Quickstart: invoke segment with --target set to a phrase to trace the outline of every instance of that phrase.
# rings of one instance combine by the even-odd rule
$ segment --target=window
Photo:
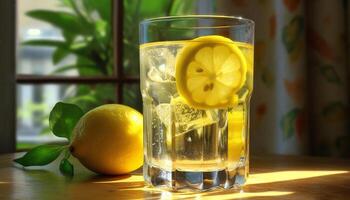
[[[124,75],[124,67],[116,67],[121,64],[122,49],[116,49],[118,55],[114,57],[113,37],[111,25],[112,17],[112,8],[116,10],[116,24],[121,24],[121,14],[122,8],[118,5],[111,6],[112,1],[108,0],[103,1],[99,8],[94,7],[93,3],[99,1],[90,1],[91,4],[84,5],[84,1],[71,1],[71,5],[64,4],[64,1],[30,0],[26,1],[18,1],[18,17],[17,74],[16,78],[17,86],[17,149],[28,148],[39,143],[50,142],[60,142],[59,139],[48,133],[48,118],[50,110],[57,101],[63,101],[76,103],[86,111],[101,104],[117,102],[128,104],[137,109],[141,108],[138,85],[139,81],[136,73]],[[50,21],[50,14],[53,20],[57,20],[59,14],[66,16],[78,16],[80,11],[82,16],[81,21],[88,17],[91,25],[96,26],[94,31],[74,34],[69,32],[63,25],[70,26],[71,21],[66,22]],[[115,34],[115,46],[120,46],[121,36],[121,29],[116,29]],[[82,52],[66,51],[64,44],[80,46],[76,48]],[[68,37],[75,37],[71,43],[66,42]],[[101,49],[93,45],[101,45]],[[92,56],[91,61],[87,56]],[[97,36],[93,34],[102,34]]]
[[[133,1],[93,0],[29,0],[23,1],[17,0],[17,65],[16,69],[17,95],[17,149],[27,149],[40,143],[51,142],[60,142],[60,139],[49,133],[48,124],[49,113],[56,102],[63,101],[77,104],[85,111],[102,104],[118,102],[128,105],[141,111],[142,107],[139,85],[138,36],[138,21],[151,17],[191,13],[195,9],[186,2],[186,8],[182,0],[159,0],[151,1],[137,0]]]

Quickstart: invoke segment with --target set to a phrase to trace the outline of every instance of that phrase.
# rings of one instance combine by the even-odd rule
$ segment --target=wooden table
[[[144,187],[143,179],[140,173],[136,172],[131,175],[116,177],[105,177],[96,175],[79,166],[73,179],[68,179],[60,175],[57,169],[57,163],[54,163],[49,166],[44,168],[24,169],[20,167],[15,167],[11,161],[16,155],[0,155],[0,199],[31,199],[35,200],[46,199],[119,199],[214,199],[218,200],[231,199],[267,199],[271,200],[278,199],[300,199],[304,200],[315,199],[350,199],[350,160],[343,160],[322,158],[306,157],[278,156],[260,157],[252,158],[251,174],[243,192],[232,190],[225,190],[193,194],[185,193],[173,193]]]

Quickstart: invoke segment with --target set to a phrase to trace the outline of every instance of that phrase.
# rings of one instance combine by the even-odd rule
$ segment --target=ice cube
[[[169,128],[171,123],[171,106],[172,105],[168,104],[163,103],[165,104],[160,104],[155,107],[155,110],[157,115],[160,120],[164,125],[167,128]]]
[[[172,120],[171,105],[169,104],[160,104],[155,107],[155,111],[158,119],[161,123],[163,127],[166,127],[161,131],[164,131],[161,137],[163,137],[166,142],[166,148],[171,148],[172,140]],[[159,130],[155,130],[158,132],[159,132]]]
[[[174,118],[176,131],[177,136],[183,133],[187,132],[191,130],[200,128],[217,122],[217,116],[215,116],[215,112],[213,111],[201,110],[193,108],[186,104],[184,100],[180,97],[173,99],[171,103],[172,107],[172,110],[174,114]]]
[[[175,55],[169,48],[163,47],[158,47],[151,49],[147,50],[143,56],[143,61],[146,62],[147,68],[149,69],[147,73],[148,78],[153,81],[161,82],[166,81],[174,81],[175,79]]]
[[[162,74],[159,70],[154,67],[151,67],[149,71],[147,72],[147,76],[151,81],[158,82],[163,82],[164,80],[162,76]]]
[[[147,82],[146,87],[147,94],[150,96],[156,105],[164,103],[170,103],[172,97],[177,95],[176,85],[175,82]]]

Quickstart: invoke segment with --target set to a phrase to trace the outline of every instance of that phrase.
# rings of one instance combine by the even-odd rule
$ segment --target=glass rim
[[[162,22],[173,21],[177,20],[178,21],[189,19],[206,19],[231,20],[235,20],[232,22],[240,22],[240,24],[232,24],[228,23],[223,26],[221,26],[203,27],[204,28],[219,28],[217,27],[223,28],[227,28],[239,26],[254,26],[254,21],[250,19],[244,18],[240,16],[217,15],[216,15],[176,15],[172,16],[166,16],[150,18],[142,20],[140,23],[141,26]],[[201,28],[201,27],[197,27],[197,28]]]

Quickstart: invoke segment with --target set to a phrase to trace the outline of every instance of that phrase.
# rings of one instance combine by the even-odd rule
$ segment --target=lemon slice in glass
[[[186,101],[192,107],[200,109],[221,108],[226,108],[230,106],[234,106],[237,102],[237,98],[235,94],[244,84],[247,70],[247,64],[244,56],[241,51],[233,41],[227,38],[220,36],[212,35],[199,37],[188,42],[183,48],[176,58],[176,74],[175,74],[177,89],[179,93]]]
[[[232,162],[238,162],[242,154],[244,154],[245,144],[244,139],[245,141],[244,132],[245,123],[244,116],[244,112],[242,111],[229,111],[228,114],[228,160]]]

